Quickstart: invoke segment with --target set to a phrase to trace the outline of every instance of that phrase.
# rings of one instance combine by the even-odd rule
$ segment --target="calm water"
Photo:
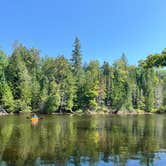
[[[28,119],[23,115],[19,116],[14,116],[0,117],[0,166],[20,166],[24,165],[31,166],[88,166],[90,165],[95,166],[146,166],[166,166],[166,115],[151,115],[129,116],[84,116],[61,116],[56,115],[43,117],[37,125],[32,125]]]

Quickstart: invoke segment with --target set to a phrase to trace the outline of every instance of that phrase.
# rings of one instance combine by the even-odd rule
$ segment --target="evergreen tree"
[[[115,112],[122,111],[126,112],[131,111],[134,109],[147,111],[149,112],[157,110],[161,108],[164,110],[166,106],[166,74],[165,70],[154,70],[154,68],[165,66],[166,53],[165,49],[159,54],[151,55],[147,57],[145,61],[140,61],[139,66],[134,66],[128,65],[126,56],[123,52],[121,58],[111,65],[107,62],[105,62],[100,66],[99,62],[95,60],[89,62],[82,66],[82,58],[80,42],[78,38],[75,38],[74,47],[71,61],[67,60],[64,56],[40,58],[40,52],[34,48],[27,48],[21,44],[18,44],[12,52],[11,56],[7,57],[3,51],[0,51],[0,105],[9,112],[15,111],[36,111],[40,110],[43,113],[48,113],[68,111],[72,112],[80,109],[93,111],[102,108],[107,107]]]
[[[11,112],[14,110],[14,101],[11,89],[7,82],[5,74],[6,67],[8,66],[8,61],[7,57],[4,52],[0,50],[0,103],[6,111]]]
[[[9,59],[9,63],[8,67],[6,71],[6,75],[8,80],[11,84],[14,97],[15,100],[18,100],[17,105],[20,108],[17,110],[29,110],[30,108],[32,94],[31,93],[31,78],[30,74],[29,74],[25,63],[23,59],[24,55],[25,57],[27,53],[27,49],[21,45],[14,50],[14,51],[12,55]]]
[[[7,112],[13,112],[15,108],[15,105],[11,89],[7,82],[5,81],[6,82],[1,82],[0,85],[0,96],[1,96],[0,100],[3,107]]]
[[[73,73],[77,76],[79,76],[81,71],[82,65],[82,59],[81,48],[80,39],[79,41],[78,37],[76,37],[74,43],[74,48],[72,52],[72,57],[71,61]]]
[[[101,69],[102,74],[103,78],[101,78],[103,83],[104,83],[105,100],[105,102],[106,106],[110,106],[111,102],[111,86],[112,76],[111,67],[108,62],[104,62],[104,63]]]
[[[145,71],[144,75],[145,79],[144,82],[145,80],[144,85],[145,85],[144,88],[145,104],[145,110],[149,112],[151,112],[154,108],[154,86],[155,88],[154,79],[154,73],[152,69],[149,69]]]

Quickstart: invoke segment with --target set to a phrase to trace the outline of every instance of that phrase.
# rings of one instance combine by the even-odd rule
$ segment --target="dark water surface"
[[[128,116],[114,116],[104,115],[82,116],[56,115],[46,116],[41,119],[37,125],[32,125],[25,115],[17,116],[8,116],[0,117],[0,166],[21,166],[25,165],[30,166],[87,166],[91,165],[94,166],[140,166],[166,166],[166,115],[150,115]]]

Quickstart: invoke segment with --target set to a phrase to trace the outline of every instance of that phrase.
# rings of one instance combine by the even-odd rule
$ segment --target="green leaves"
[[[4,110],[5,108],[7,112],[13,112],[15,107],[14,101],[11,89],[6,81],[5,82],[1,82],[0,85],[1,102],[4,108]]]
[[[116,112],[121,110],[128,111],[134,111],[132,109],[143,110],[150,112],[166,105],[166,87],[164,83],[166,82],[166,73],[152,69],[155,67],[162,67],[166,65],[166,49],[161,54],[149,55],[146,60],[140,62],[139,66],[131,66],[127,63],[127,59],[124,53],[122,55],[120,59],[116,61],[111,65],[107,62],[102,65],[101,66],[97,60],[93,60],[83,66],[82,65],[82,60],[81,45],[79,39],[75,38],[74,47],[72,53],[72,57],[70,61],[63,55],[55,57],[50,57],[40,58],[40,51],[34,48],[27,48],[21,44],[17,45],[10,56],[8,57],[0,50],[0,103],[8,112],[17,111],[17,112],[24,111],[39,111],[43,113],[49,113],[66,111],[87,110],[93,111],[101,109],[105,107]]]
[[[68,61],[64,57],[63,55],[56,58],[46,58],[42,65],[42,73],[43,71],[42,81],[44,81],[44,83],[42,86],[42,90],[43,92],[41,102],[43,102],[46,104],[45,111],[48,112],[52,112],[64,110],[72,110],[73,104],[74,106],[73,99],[75,95],[75,87],[74,81],[75,81]],[[48,107],[48,103],[53,103],[49,106]],[[54,106],[53,100],[56,104]],[[51,105],[53,104],[53,108]]]
[[[60,96],[58,93],[54,95],[52,95],[47,98],[46,105],[44,112],[45,113],[52,113],[57,111],[59,107],[60,103]]]
[[[75,76],[79,76],[80,72],[81,72],[82,62],[81,47],[80,41],[79,41],[78,37],[76,37],[74,43],[74,48],[72,52],[72,57],[71,61],[73,73],[77,75]]]
[[[150,55],[146,58],[147,59],[140,64],[145,68],[160,67],[165,67],[166,65],[166,50],[165,52],[166,49],[164,49],[162,53],[158,54]]]

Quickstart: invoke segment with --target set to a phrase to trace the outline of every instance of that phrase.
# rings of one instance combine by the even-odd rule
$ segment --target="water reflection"
[[[30,166],[47,165],[56,165],[60,166],[67,165],[71,166],[88,165],[110,165],[121,166],[128,165],[126,166],[135,165],[133,166],[142,165],[163,165],[166,161],[166,115],[152,115],[130,116],[78,116],[54,116],[56,115],[44,117],[37,125],[33,126],[24,116],[16,116],[0,117],[0,164],[5,166],[9,165],[13,166],[32,165]]]

